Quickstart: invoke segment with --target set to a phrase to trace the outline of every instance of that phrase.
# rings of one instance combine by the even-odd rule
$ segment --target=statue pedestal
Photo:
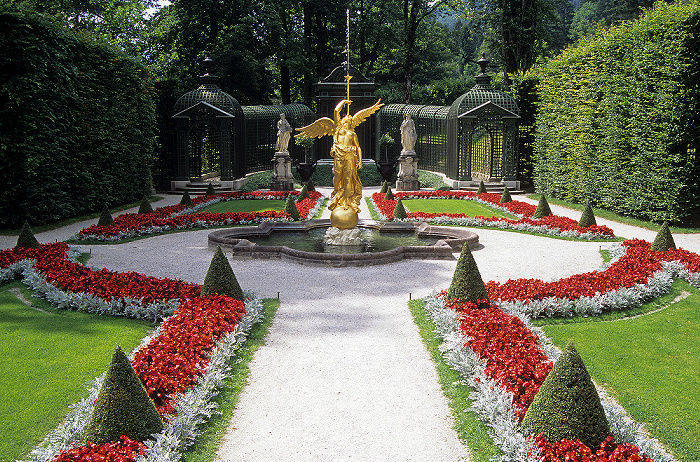
[[[270,189],[274,191],[292,191],[294,188],[294,181],[292,175],[292,160],[287,150],[283,152],[276,152],[272,160],[270,160],[274,163],[272,179]]]
[[[402,150],[402,151],[398,159],[399,165],[399,170],[397,177],[396,189],[399,191],[411,191],[420,189],[420,185],[418,179],[417,156],[415,151],[410,151]]]
[[[325,246],[362,246],[363,242],[360,230],[358,228],[346,229],[340,229],[335,227],[331,227],[326,232],[323,242]]]

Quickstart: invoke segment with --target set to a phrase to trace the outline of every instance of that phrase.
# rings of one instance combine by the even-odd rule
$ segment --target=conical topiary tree
[[[393,212],[393,218],[396,219],[403,219],[407,218],[407,213],[404,206],[403,205],[401,199],[398,199],[395,208]]]
[[[227,259],[219,246],[215,252],[207,272],[200,295],[205,296],[214,293],[228,296],[238,300],[243,301],[244,297],[243,292]]]
[[[384,198],[386,200],[395,200],[395,198],[392,192],[391,188],[388,188]]]
[[[104,206],[97,224],[99,226],[110,226],[114,225],[114,221],[112,217],[106,204]]]
[[[546,195],[542,195],[540,199],[536,210],[532,218],[541,218],[547,216],[551,216],[552,214],[550,207],[545,196]]]
[[[476,263],[474,259],[468,242],[465,242],[462,249],[447,295],[448,298],[456,298],[461,300],[475,303],[480,300],[488,299],[488,294]]]
[[[212,183],[210,182],[208,185],[205,195],[210,196],[216,195],[216,192]]]
[[[522,426],[528,433],[537,435],[541,432],[548,441],[557,442],[563,439],[574,440],[578,439],[594,451],[598,448],[600,443],[610,434],[609,425],[602,405],[594,385],[573,343],[569,343],[536,394],[522,422]]]
[[[300,220],[300,215],[298,210],[296,204],[294,196],[290,193],[287,198],[284,211],[289,214],[294,221]]]
[[[141,202],[139,207],[138,214],[146,214],[153,213],[153,210],[150,203],[146,197],[144,197]]]
[[[590,202],[586,202],[586,204],[581,217],[579,221],[578,226],[583,228],[597,225],[595,217]]]
[[[307,191],[310,192],[316,191],[315,188],[312,178],[310,178],[306,183]]]
[[[150,438],[152,434],[161,432],[163,428],[163,423],[154,405],[128,359],[118,346],[112,356],[112,361],[96,400],[92,414],[86,428],[85,439],[97,444],[102,444],[119,440],[121,436],[125,435],[134,440],[143,441]]]
[[[305,199],[310,198],[310,196],[306,185],[303,185],[297,197],[296,202],[299,202]]]
[[[30,226],[27,221],[25,221],[18,236],[16,247],[25,248],[39,248],[40,245],[33,233]]]
[[[500,204],[507,203],[512,201],[512,198],[509,190],[507,186],[505,186],[500,200],[499,202]]]
[[[484,183],[483,180],[481,180],[478,188],[476,194],[480,194],[488,192],[487,191]]]
[[[656,251],[665,251],[676,248],[675,242],[669,228],[668,222],[666,220],[662,226],[660,230],[659,230],[651,247],[651,250]]]
[[[384,180],[382,184],[382,186],[379,192],[385,194],[386,194],[389,189],[389,185],[388,181]]]
[[[179,204],[182,205],[192,205],[192,201],[190,196],[188,190],[185,190]]]

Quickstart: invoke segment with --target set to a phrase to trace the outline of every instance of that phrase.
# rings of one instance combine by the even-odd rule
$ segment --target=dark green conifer
[[[651,247],[651,250],[656,251],[665,251],[676,248],[675,242],[669,228],[668,222],[664,220],[664,222],[660,230],[659,230]]]
[[[182,196],[182,198],[179,204],[182,205],[192,205],[192,201],[188,191],[186,189]]]
[[[207,272],[200,295],[205,296],[214,293],[229,296],[237,300],[243,301],[244,297],[243,292],[227,259],[219,245],[213,257]]]
[[[460,255],[447,296],[449,298],[456,298],[461,300],[475,303],[480,300],[489,299],[488,294],[476,263],[474,259],[468,242],[465,242]]]
[[[297,197],[296,202],[299,202],[305,199],[310,198],[310,196],[306,185],[303,185]]]
[[[382,186],[379,192],[385,194],[386,194],[389,188],[389,184],[388,181],[384,180],[382,184]]]
[[[395,200],[395,198],[390,187],[387,190],[387,191],[384,198],[386,200]]]
[[[146,197],[144,197],[141,202],[139,207],[138,214],[148,214],[153,213],[153,210],[149,201]]]
[[[512,198],[509,190],[507,186],[505,186],[500,200],[499,202],[500,204],[507,203],[512,201]]]
[[[99,226],[110,226],[114,225],[114,221],[112,217],[106,204],[104,206],[97,224]]]
[[[163,428],[162,420],[126,355],[117,347],[113,355],[112,362],[107,372],[105,379],[96,399],[93,412],[87,425],[85,438],[93,443],[102,444],[119,440],[121,436],[125,435],[134,440],[143,441],[150,438],[152,434],[161,432]]]
[[[407,213],[404,206],[403,205],[401,199],[398,199],[395,208],[393,212],[393,218],[396,219],[403,219],[407,218]]]
[[[532,218],[542,218],[546,216],[551,216],[552,214],[550,207],[545,196],[546,195],[542,195],[539,202],[536,210]]]
[[[30,226],[26,220],[22,227],[17,240],[16,247],[25,248],[36,248],[41,247],[37,240],[32,231]]]
[[[289,214],[294,221],[300,220],[300,216],[299,212],[297,208],[294,196],[290,193],[287,198],[284,211]]]
[[[479,194],[486,193],[487,191],[484,183],[483,180],[479,182],[480,183],[476,193],[477,195]]]
[[[590,202],[586,202],[586,204],[578,225],[578,226],[583,228],[597,225],[595,217]]]
[[[315,188],[312,178],[310,178],[306,183],[307,191],[310,192],[316,191]]]
[[[608,421],[594,385],[573,343],[569,343],[565,351],[555,364],[534,398],[522,422],[522,427],[531,434],[537,435],[541,432],[548,441],[557,442],[562,439],[575,440],[579,439],[595,452],[599,445],[610,433]]]
[[[205,195],[210,196],[216,195],[216,192],[212,183],[210,182],[208,185]]]

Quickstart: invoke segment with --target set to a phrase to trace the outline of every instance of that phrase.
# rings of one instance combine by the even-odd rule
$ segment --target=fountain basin
[[[345,253],[337,253],[332,251],[314,252],[294,249],[284,245],[259,245],[249,240],[263,236],[268,236],[277,231],[306,233],[314,229],[331,227],[330,219],[301,222],[267,223],[256,226],[224,229],[215,231],[208,235],[208,248],[214,251],[218,245],[224,250],[231,252],[234,257],[249,258],[278,258],[304,264],[330,266],[365,266],[389,263],[409,259],[432,259],[451,260],[455,259],[454,253],[460,251],[466,241],[472,249],[479,246],[478,235],[465,229],[433,226],[423,223],[395,222],[382,222],[371,220],[360,220],[357,227],[373,229],[380,233],[389,233],[410,232],[419,237],[433,237],[438,240],[432,245],[397,246],[389,250],[363,253],[350,251]]]

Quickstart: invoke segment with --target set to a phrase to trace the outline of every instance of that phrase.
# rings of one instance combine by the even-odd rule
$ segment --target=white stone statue
[[[401,132],[401,140],[403,151],[410,152],[414,152],[415,145],[417,138],[417,133],[415,127],[415,123],[412,118],[410,114],[405,114],[404,119],[402,123],[400,128]]]
[[[288,144],[291,136],[292,128],[286,118],[284,113],[280,114],[280,119],[277,123],[278,132],[277,133],[276,152],[288,152]]]

